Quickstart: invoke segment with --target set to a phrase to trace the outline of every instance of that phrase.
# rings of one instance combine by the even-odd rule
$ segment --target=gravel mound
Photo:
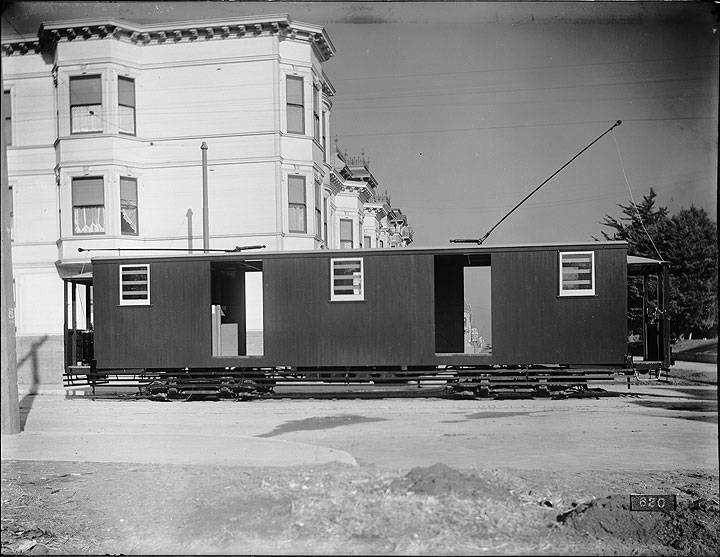
[[[612,495],[607,497],[578,505],[566,512],[558,515],[557,520],[580,532],[584,532],[598,539],[613,539],[631,544],[637,543],[646,546],[659,543],[682,554],[695,555],[720,555],[720,542],[717,534],[720,529],[720,508],[717,502],[703,498],[690,501],[678,501],[677,511],[663,512],[638,512],[629,510],[629,497],[625,495]]]
[[[488,481],[474,475],[461,472],[442,463],[437,463],[428,467],[415,467],[404,476],[393,481],[390,486],[391,491],[398,493],[412,493],[424,495],[441,496],[452,494],[461,498],[476,498],[485,497],[499,499],[506,499],[510,495],[508,491]]]

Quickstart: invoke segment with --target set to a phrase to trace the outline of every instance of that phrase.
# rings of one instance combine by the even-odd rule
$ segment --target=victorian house
[[[3,123],[6,137],[9,182],[12,192],[12,232],[19,376],[26,381],[31,361],[40,380],[60,382],[66,309],[70,303],[77,328],[87,328],[92,302],[89,287],[71,294],[62,279],[91,277],[93,250],[145,248],[202,249],[202,143],[207,144],[209,237],[210,248],[227,249],[249,244],[266,245],[268,250],[300,250],[391,246],[394,210],[375,196],[376,183],[366,166],[352,160],[340,162],[335,146],[330,146],[330,114],[335,89],[322,67],[335,53],[334,45],[323,27],[295,21],[284,15],[156,25],[107,20],[47,22],[42,25],[36,38],[3,40]]]

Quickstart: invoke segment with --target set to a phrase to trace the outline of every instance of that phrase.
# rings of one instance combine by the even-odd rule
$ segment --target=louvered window
[[[331,280],[331,301],[343,301],[364,300],[363,258],[335,258],[331,260],[330,278]]]
[[[120,305],[150,305],[150,299],[149,264],[143,264],[139,265],[120,265]]]
[[[560,296],[582,296],[595,295],[595,281],[594,252],[588,251],[586,252],[561,252],[559,262],[559,272]]]

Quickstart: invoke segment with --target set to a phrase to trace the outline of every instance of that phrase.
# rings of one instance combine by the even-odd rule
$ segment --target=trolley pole
[[[0,322],[1,326],[0,353],[0,390],[1,434],[15,434],[20,433],[21,425],[19,410],[17,378],[17,366],[15,314],[13,295],[13,280],[12,257],[10,238],[10,213],[11,203],[7,165],[5,128],[0,129],[0,143],[1,165],[0,184],[1,188],[0,245],[1,260],[0,285]],[[4,82],[0,72],[0,83]]]
[[[207,168],[207,153],[208,147],[205,141],[201,144],[202,160],[203,186],[203,249],[204,253],[209,253],[209,220],[208,197]]]

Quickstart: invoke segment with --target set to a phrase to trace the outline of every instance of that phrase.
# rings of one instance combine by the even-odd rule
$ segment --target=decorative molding
[[[41,49],[39,40],[35,39],[36,40],[20,40],[4,42],[2,44],[2,54],[5,56],[24,55],[31,51],[33,53],[40,53]]]
[[[38,32],[38,39],[28,40],[11,40],[2,43],[3,55],[25,54],[30,51],[38,53],[42,50],[52,50],[57,43],[78,40],[103,40],[109,38],[142,46],[168,43],[168,37],[174,42],[193,42],[201,38],[207,41],[234,38],[272,36],[309,43],[323,62],[328,60],[335,54],[336,50],[329,36],[322,26],[292,21],[286,14],[228,20],[221,19],[161,25],[142,25],[120,20],[81,20],[43,23]],[[331,84],[327,89],[335,92]]]

